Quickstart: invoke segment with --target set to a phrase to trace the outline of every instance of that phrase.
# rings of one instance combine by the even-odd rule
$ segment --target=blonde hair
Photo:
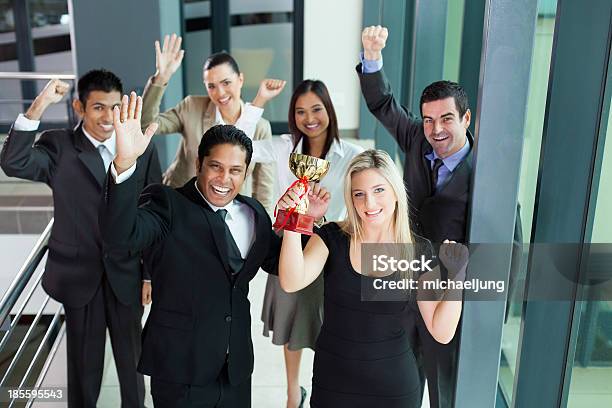
[[[358,241],[362,241],[363,237],[363,228],[361,224],[361,220],[354,207],[352,193],[352,176],[362,171],[370,169],[375,169],[389,183],[395,194],[397,199],[395,211],[392,226],[394,230],[394,243],[405,244],[413,244],[412,234],[410,228],[409,211],[409,207],[406,189],[402,178],[395,164],[387,152],[382,150],[370,149],[355,156],[349,165],[345,176],[344,185],[344,196],[347,213],[345,220],[339,223],[342,230],[347,234]]]

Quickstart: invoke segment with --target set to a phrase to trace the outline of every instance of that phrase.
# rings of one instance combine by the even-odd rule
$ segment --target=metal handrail
[[[47,374],[50,368],[52,362],[55,356],[58,351],[66,331],[66,326],[65,321],[61,326],[58,334],[45,362],[45,363],[34,385],[34,389],[40,389]],[[35,398],[31,398],[26,405],[26,408],[30,408],[36,400]]]
[[[0,79],[6,79],[29,80],[48,80],[53,79],[70,80],[74,81],[77,78],[75,74],[63,74],[49,73],[27,72],[0,72]]]
[[[27,258],[24,264],[13,280],[11,284],[0,301],[0,328],[6,327],[6,321],[20,296],[24,290],[45,254],[49,237],[53,223],[53,218],[51,220],[39,238],[37,242]]]
[[[52,321],[49,326],[32,359],[18,387],[16,388],[21,389],[25,385],[27,380],[32,372],[36,363],[41,355],[53,331],[56,330],[56,327],[60,321],[60,315],[63,310],[63,306],[60,305],[55,313]],[[8,408],[11,408],[17,399],[13,398]]]
[[[36,290],[42,278],[44,272],[44,268],[40,273],[31,287],[25,298],[22,303],[14,314],[13,320],[4,335],[4,336],[0,342],[0,352],[2,352],[7,343],[14,331],[14,328],[17,326],[25,308],[27,305],[33,294]]]
[[[50,296],[46,295],[42,305],[41,305],[21,343],[20,344],[4,375],[0,381],[0,388],[6,385],[5,383],[9,378],[13,371],[17,366],[18,361],[21,356],[30,342],[30,338],[42,316],[47,305],[50,300]]]

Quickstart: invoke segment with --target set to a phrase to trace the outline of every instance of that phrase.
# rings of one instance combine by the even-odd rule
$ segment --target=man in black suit
[[[152,275],[154,279],[152,309],[143,333],[143,349],[139,367],[140,371],[151,376],[151,389],[155,405],[162,407],[251,407],[251,376],[254,361],[250,327],[249,283],[261,266],[266,272],[276,273],[281,240],[271,230],[271,222],[263,206],[256,200],[239,194],[252,154],[252,142],[240,129],[227,125],[218,125],[211,128],[203,135],[199,146],[195,177],[176,190],[160,184],[150,186],[143,192],[138,206],[138,194],[132,172],[138,170],[137,158],[146,148],[157,127],[153,122],[143,134],[140,127],[142,99],[132,94],[129,101],[124,95],[121,112],[116,108],[114,121],[117,137],[117,155],[110,170],[100,219],[104,243],[120,251],[135,251],[153,245]],[[310,196],[310,215],[320,218],[326,210],[328,200]]]
[[[48,245],[49,252],[42,283],[46,292],[64,305],[67,332],[68,378],[68,406],[76,408],[95,407],[101,386],[107,327],[110,335],[120,386],[123,407],[142,407],[144,403],[144,378],[136,369],[141,347],[141,261],[139,252],[111,250],[102,243],[99,227],[99,204],[106,173],[115,153],[115,135],[112,123],[112,108],[119,104],[122,92],[122,83],[112,72],[94,69],[79,79],[78,86],[79,99],[73,101],[73,107],[83,120],[75,129],[46,130],[35,142],[36,131],[44,111],[51,105],[60,101],[69,89],[69,85],[58,80],[51,80],[38,96],[25,114],[19,116],[9,133],[0,156],[0,165],[7,175],[46,183],[52,189],[54,205],[54,222]],[[161,170],[156,151],[152,144],[139,159],[139,167],[134,177],[133,188],[140,191],[148,184],[161,181]]]
[[[385,27],[376,26],[364,28],[362,35],[363,52],[360,63],[357,67],[362,92],[369,110],[381,122],[394,138],[405,155],[404,176],[409,198],[414,211],[411,215],[411,222],[414,232],[435,243],[440,243],[447,239],[460,242],[467,242],[467,219],[472,167],[472,148],[474,141],[468,129],[471,117],[466,93],[460,85],[447,81],[434,82],[424,89],[420,101],[421,119],[409,112],[397,102],[382,69],[382,50],[385,46],[388,33]],[[452,407],[454,395],[458,343],[457,336],[447,345],[437,343],[430,335],[421,320],[419,327],[419,336],[422,347],[424,367],[428,383],[431,407]]]

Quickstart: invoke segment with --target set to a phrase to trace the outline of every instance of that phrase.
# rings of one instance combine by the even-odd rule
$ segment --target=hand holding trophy
[[[277,230],[283,229],[309,235],[313,234],[314,217],[307,215],[308,211],[308,200],[307,195],[309,188],[309,182],[317,182],[322,179],[329,169],[329,162],[325,160],[303,154],[291,153],[289,160],[289,167],[293,174],[298,178],[286,191],[294,190],[296,186],[301,187],[296,191],[300,191],[292,199],[295,204],[291,208],[275,210],[275,215],[276,219],[273,228]]]

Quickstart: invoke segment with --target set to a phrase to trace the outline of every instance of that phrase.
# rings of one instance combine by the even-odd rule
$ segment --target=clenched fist
[[[274,79],[265,79],[261,81],[261,82],[256,96],[252,102],[252,105],[258,107],[263,108],[266,103],[280,94],[284,88],[286,84],[286,80]]]
[[[380,60],[382,57],[381,50],[385,47],[388,36],[388,29],[379,25],[375,26],[370,26],[365,28],[362,32],[362,42],[365,60]]]
[[[25,115],[28,119],[35,120],[40,120],[43,112],[51,105],[59,102],[68,92],[70,88],[69,84],[58,79],[51,79],[46,85],[34,101],[28,110]]]

